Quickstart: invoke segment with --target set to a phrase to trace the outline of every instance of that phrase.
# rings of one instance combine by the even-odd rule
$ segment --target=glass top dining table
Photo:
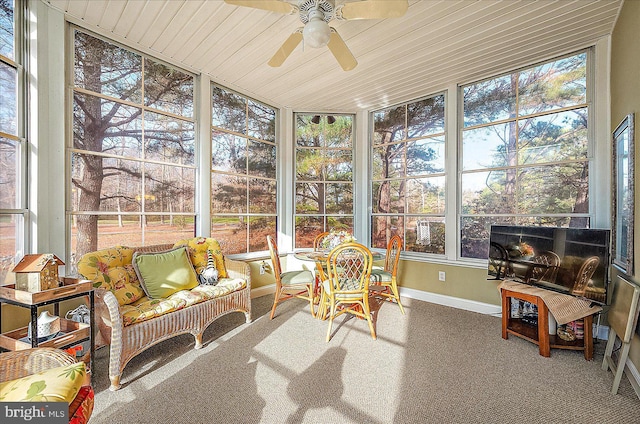
[[[318,303],[321,295],[321,285],[323,280],[326,279],[326,262],[329,254],[329,250],[320,250],[316,251],[308,250],[302,250],[298,251],[294,251],[293,256],[298,260],[315,263],[315,282],[313,290],[314,299],[314,303]],[[375,251],[371,251],[373,262],[384,259],[384,254]]]

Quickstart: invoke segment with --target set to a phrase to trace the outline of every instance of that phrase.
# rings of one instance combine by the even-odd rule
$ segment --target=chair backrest
[[[573,294],[580,295],[584,295],[587,285],[594,273],[599,263],[600,259],[596,256],[593,256],[586,259],[581,266],[577,274],[576,279],[571,292]]]
[[[328,232],[323,232],[319,234],[314,238],[313,246],[313,250],[316,251],[317,251],[321,248],[321,244],[325,237],[331,233]]]
[[[489,263],[490,271],[495,272],[496,276],[495,278],[499,280],[505,278],[508,273],[509,256],[505,248],[500,244],[495,242],[491,242],[490,245],[489,259]]]
[[[534,280],[539,281],[545,281],[554,283],[561,261],[560,257],[555,252],[549,251],[542,251],[531,260],[536,264],[544,265],[542,266],[532,266],[528,271],[524,281]]]
[[[368,292],[369,281],[373,262],[372,255],[368,248],[358,243],[344,243],[330,251],[327,260],[328,279],[331,283],[332,291],[344,293],[364,293]]]
[[[387,248],[385,258],[385,263],[384,267],[385,271],[389,272],[393,275],[397,275],[397,269],[403,244],[401,237],[396,234],[390,238]]]
[[[270,253],[271,259],[274,275],[276,281],[276,285],[280,283],[280,277],[282,273],[278,250],[276,243],[270,235],[267,235],[267,241]]]

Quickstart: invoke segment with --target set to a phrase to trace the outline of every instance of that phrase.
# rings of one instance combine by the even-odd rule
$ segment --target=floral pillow
[[[110,290],[114,293],[120,305],[125,305],[130,304],[142,298],[145,294],[139,282],[132,264],[133,249],[122,247],[115,247],[85,254],[78,263],[78,272],[85,278],[92,280],[94,287]]]
[[[183,246],[187,246],[189,251],[189,256],[197,274],[200,275],[205,267],[207,266],[207,251],[210,250],[212,251],[215,263],[218,273],[218,278],[225,278],[228,276],[226,270],[224,262],[224,258],[218,241],[212,238],[196,237],[196,238],[181,240],[175,243],[173,247]]]

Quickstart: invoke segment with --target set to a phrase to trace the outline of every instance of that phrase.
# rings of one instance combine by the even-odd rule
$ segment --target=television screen
[[[608,272],[610,257],[610,230],[602,229],[588,229],[494,225],[491,227],[488,268],[488,274],[495,279],[503,279],[508,278],[560,292],[586,298],[596,303],[607,304]]]

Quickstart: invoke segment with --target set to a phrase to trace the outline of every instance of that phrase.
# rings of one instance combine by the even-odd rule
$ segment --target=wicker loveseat
[[[249,266],[245,262],[230,260],[222,255],[218,242],[213,239],[200,237],[178,242],[173,245],[157,245],[134,248],[118,247],[85,254],[78,263],[78,272],[85,278],[92,280],[95,288],[96,302],[95,308],[96,320],[102,338],[110,347],[109,374],[112,390],[118,390],[123,369],[132,358],[148,348],[162,341],[181,334],[190,333],[195,337],[195,349],[201,348],[203,332],[216,319],[230,312],[244,312],[247,324],[251,321],[250,280]],[[181,290],[165,298],[160,299],[147,297],[132,264],[134,253],[143,254],[164,252],[176,246],[185,246],[196,272],[200,273],[207,264],[207,251],[215,252],[216,264],[220,277],[217,285],[199,285],[189,290]]]

